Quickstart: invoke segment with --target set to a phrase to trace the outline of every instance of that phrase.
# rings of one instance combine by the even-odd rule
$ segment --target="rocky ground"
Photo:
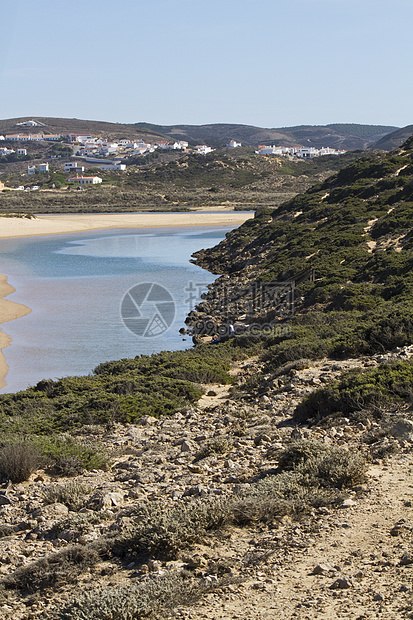
[[[185,498],[226,497],[276,469],[279,452],[299,438],[308,438],[370,454],[367,482],[346,492],[338,508],[319,507],[297,522],[288,516],[270,523],[227,528],[182,552],[177,560],[165,562],[154,560],[145,563],[104,560],[78,576],[75,583],[59,583],[52,589],[46,588],[32,592],[5,591],[1,603],[0,618],[19,620],[43,617],[78,592],[96,587],[138,583],[150,574],[164,574],[187,567],[202,583],[214,586],[223,575],[227,579],[191,606],[179,605],[170,617],[212,620],[235,619],[382,619],[413,618],[413,520],[413,438],[410,427],[393,428],[389,436],[379,439],[376,452],[387,457],[371,459],[371,451],[364,439],[375,423],[353,423],[344,417],[329,429],[296,427],[290,422],[293,410],[303,396],[338,377],[343,371],[356,366],[372,367],[391,357],[411,356],[410,349],[383,356],[341,361],[321,360],[302,370],[295,370],[268,385],[265,394],[257,398],[239,398],[225,386],[206,386],[206,393],[195,407],[180,411],[169,419],[142,418],[137,425],[118,426],[106,431],[94,426],[87,431],[104,445],[112,461],[107,471],[92,471],[73,478],[55,478],[39,470],[25,484],[9,485],[0,492],[0,580],[36,561],[77,544],[86,545],[128,526],[128,509],[161,499],[167,505],[182,502]],[[239,385],[260,370],[258,360],[252,359],[236,364],[232,371]],[[66,496],[61,487],[70,489]]]

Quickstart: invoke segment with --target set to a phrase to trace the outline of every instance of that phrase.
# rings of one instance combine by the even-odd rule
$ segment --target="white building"
[[[241,143],[236,141],[233,139],[231,139],[226,145],[226,147],[230,148],[234,148],[241,147],[242,145]]]
[[[0,156],[6,156],[11,154],[15,152],[13,149],[9,149],[4,147],[1,147],[0,150]]]
[[[196,152],[199,154],[206,154],[212,152],[213,150],[212,148],[206,145],[197,145],[195,148]]]
[[[20,156],[26,156],[27,154],[27,149],[17,149],[17,154]]]
[[[188,146],[188,142],[184,141],[177,141],[169,143],[168,143],[161,147],[162,148],[168,150],[183,150],[187,148]]]
[[[121,163],[114,163],[110,164],[104,164],[100,165],[100,169],[103,170],[116,170],[125,171],[126,169],[126,165]]]
[[[78,177],[72,177],[68,179],[68,182],[80,185],[87,185],[98,184],[102,183],[102,178],[95,176],[91,177],[87,177],[82,176]]]
[[[283,155],[283,149],[280,147],[273,146],[260,145],[258,150],[257,153],[261,155]]]
[[[17,126],[26,126],[33,127],[42,126],[42,124],[37,122],[33,120],[27,120],[27,121],[19,123],[16,123]]]
[[[15,141],[29,141],[31,140],[31,136],[29,135],[9,134],[9,135],[6,134],[5,138],[6,140]]]
[[[31,175],[35,174],[36,172],[45,173],[49,171],[49,164],[47,163],[43,163],[38,165],[38,167],[34,165],[32,166],[28,166],[28,174]]]
[[[85,168],[77,162],[68,162],[64,164],[65,170],[65,172],[70,172],[73,170],[77,171],[84,172]]]

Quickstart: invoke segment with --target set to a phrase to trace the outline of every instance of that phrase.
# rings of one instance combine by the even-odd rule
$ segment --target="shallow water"
[[[198,228],[176,228],[104,231],[5,240],[0,243],[0,272],[8,276],[8,282],[17,290],[6,299],[30,306],[32,313],[1,326],[12,339],[11,345],[3,350],[9,370],[2,393],[13,392],[26,388],[44,378],[58,378],[63,376],[89,374],[100,362],[167,350],[183,349],[192,346],[191,339],[180,336],[179,329],[184,326],[185,317],[194,305],[193,295],[198,297],[216,277],[188,261],[196,250],[216,245],[232,227]],[[131,288],[141,283],[154,283],[165,288],[173,299],[175,313],[169,312],[159,330],[159,336],[150,336],[129,330],[121,315],[122,300]],[[158,309],[162,313],[162,304],[145,303],[136,310],[145,316],[154,315]]]

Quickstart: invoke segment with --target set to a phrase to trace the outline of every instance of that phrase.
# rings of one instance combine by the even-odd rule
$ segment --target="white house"
[[[33,120],[27,120],[27,121],[19,123],[16,123],[17,126],[26,126],[33,127],[42,126],[41,123],[39,123]]]
[[[15,141],[29,141],[31,138],[32,137],[28,135],[10,134],[6,134],[5,138],[6,140]]]
[[[296,151],[295,155],[300,158],[304,159],[308,159],[319,156],[319,150],[314,148],[315,147],[302,147]]]
[[[195,148],[196,152],[199,154],[206,154],[212,152],[213,150],[212,148],[206,145],[197,145]]]
[[[273,146],[260,145],[258,150],[257,153],[261,155],[282,155],[284,150],[280,147]]]
[[[31,175],[35,174],[36,172],[45,173],[49,171],[49,164],[47,163],[44,163],[39,165],[37,168],[34,164],[33,166],[28,166],[28,174]]]
[[[85,167],[81,165],[77,162],[68,162],[64,164],[65,170],[65,172],[70,172],[73,170],[77,171],[84,172],[85,168]]]
[[[233,139],[231,139],[226,145],[226,147],[233,148],[241,147],[242,145],[241,143],[236,141]]]
[[[114,163],[110,164],[104,164],[100,165],[100,169],[103,170],[116,170],[125,171],[126,169],[126,165],[121,163]]]
[[[15,152],[13,149],[9,149],[5,147],[1,147],[0,150],[0,155],[2,156],[6,156],[11,154]]]
[[[174,142],[168,143],[161,147],[167,150],[183,150],[187,148],[188,146],[188,142],[184,141],[176,141]]]
[[[102,178],[95,176],[91,177],[87,177],[82,176],[78,177],[72,177],[68,179],[68,182],[80,185],[87,185],[98,184],[102,183]]]
[[[5,140],[5,137],[2,135],[0,135],[0,141],[3,140]]]
[[[43,140],[48,141],[56,141],[60,140],[60,134],[49,134],[47,135],[43,135]]]
[[[17,154],[20,156],[26,156],[27,154],[27,149],[17,149]]]

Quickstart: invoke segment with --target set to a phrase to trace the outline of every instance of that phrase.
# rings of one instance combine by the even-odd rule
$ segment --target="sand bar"
[[[93,214],[57,214],[37,215],[32,219],[13,217],[0,217],[0,239],[60,234],[106,229],[129,228],[183,227],[210,226],[237,226],[254,216],[251,212],[236,211],[214,212],[209,211],[204,211],[173,213],[166,213],[162,212],[152,213]]]
[[[0,274],[0,324],[19,318],[28,314],[31,310],[27,306],[4,299],[4,298],[16,291],[13,287],[7,283],[7,277]],[[8,365],[7,365],[3,354],[2,349],[10,345],[11,338],[0,330],[0,389],[6,385],[4,378],[8,371]]]

